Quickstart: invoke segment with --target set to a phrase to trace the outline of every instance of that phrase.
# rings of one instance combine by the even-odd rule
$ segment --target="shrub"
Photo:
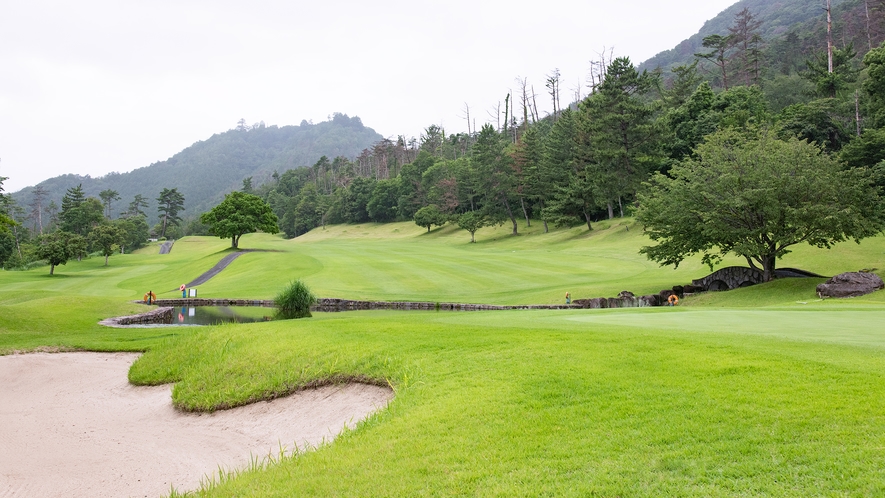
[[[292,282],[277,295],[275,299],[275,303],[278,309],[277,314],[279,319],[293,319],[311,317],[310,308],[317,301],[316,297],[303,281],[299,280]]]

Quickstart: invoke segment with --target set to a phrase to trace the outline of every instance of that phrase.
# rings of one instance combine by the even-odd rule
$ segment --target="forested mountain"
[[[712,35],[728,35],[736,15],[744,9],[748,9],[759,23],[758,30],[767,58],[778,59],[787,48],[782,45],[789,35],[793,45],[789,47],[789,55],[801,60],[813,51],[820,51],[822,42],[825,49],[825,35],[826,25],[825,0],[740,0],[706,23],[698,32],[672,49],[660,53],[637,66],[641,70],[653,70],[660,67],[666,71],[676,66],[693,63],[695,54],[710,51],[702,45],[705,37]],[[853,42],[855,47],[863,53],[882,42],[885,37],[885,28],[881,21],[881,15],[875,15],[885,7],[881,0],[831,0],[833,19],[834,41],[837,46],[843,47]],[[867,36],[867,11],[871,14],[869,40]]]
[[[45,189],[44,208],[53,202],[59,207],[66,190],[81,184],[86,197],[99,197],[100,192],[110,190],[117,192],[120,198],[112,203],[111,216],[116,218],[138,194],[143,195],[150,204],[144,210],[153,224],[157,218],[156,198],[164,188],[174,188],[185,197],[184,217],[188,219],[208,210],[220,201],[227,192],[242,189],[244,179],[251,177],[255,185],[269,180],[275,171],[281,173],[289,169],[313,165],[321,156],[353,158],[384,138],[371,128],[365,127],[358,117],[351,118],[344,114],[335,114],[330,121],[313,124],[303,121],[299,126],[247,126],[243,120],[236,128],[197,142],[168,159],[125,173],[113,173],[95,178],[73,174],[62,175],[42,182],[37,186]],[[34,187],[28,187],[11,196],[21,207],[32,203]]]

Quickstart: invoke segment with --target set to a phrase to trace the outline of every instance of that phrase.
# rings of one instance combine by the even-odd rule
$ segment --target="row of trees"
[[[466,137],[467,149],[463,156],[441,151],[448,140],[443,129],[431,126],[420,139],[417,156],[393,177],[339,175],[330,183],[313,169],[290,170],[258,190],[282,221],[280,226],[291,237],[327,223],[383,222],[407,218],[426,228],[454,221],[473,234],[484,225],[508,223],[518,233],[517,218],[559,225],[584,224],[591,230],[594,220],[623,216],[638,207],[644,189],[666,191],[662,178],[677,178],[686,165],[701,158],[700,148],[718,134],[734,130],[751,150],[759,140],[786,144],[803,143],[822,154],[815,163],[853,172],[827,176],[808,185],[845,193],[851,187],[864,193],[841,197],[870,203],[878,194],[867,188],[871,182],[881,189],[885,170],[885,122],[885,46],[868,51],[860,69],[851,49],[835,49],[834,73],[809,70],[802,75],[813,85],[794,97],[802,101],[781,107],[748,70],[755,65],[751,54],[739,58],[745,71],[727,88],[715,89],[699,70],[697,63],[675,68],[671,80],[665,84],[659,74],[637,71],[628,58],[611,59],[590,95],[577,104],[545,118],[497,128],[489,124]],[[757,262],[770,276],[775,260],[793,243],[806,242],[821,246],[847,237],[864,237],[881,226],[870,206],[853,205],[855,228],[846,220],[833,224],[839,232],[783,239],[764,251],[756,247]],[[756,43],[752,17],[743,12],[737,26],[743,26],[744,35],[727,35],[729,51],[737,39]],[[650,250],[649,256],[661,262],[677,262]],[[765,175],[786,174],[769,168]],[[700,245],[685,245],[685,254]],[[833,203],[825,208],[842,212]],[[768,199],[788,205],[789,200]]]
[[[145,245],[151,235],[145,211],[147,200],[144,196],[137,195],[118,219],[111,219],[112,202],[120,199],[119,194],[112,190],[103,191],[98,198],[86,196],[81,185],[68,189],[62,199],[61,208],[49,211],[50,216],[45,220],[40,216],[28,216],[28,212],[14,202],[10,196],[2,194],[2,181],[0,181],[0,266],[7,268],[27,267],[36,261],[47,261],[50,266],[50,274],[54,273],[55,266],[66,263],[69,259],[81,259],[90,253],[97,252],[104,256],[106,266],[110,254],[134,250]],[[157,200],[161,222],[153,230],[159,237],[163,237],[168,227],[177,227],[181,221],[180,213],[184,207],[184,197],[175,188],[163,190]],[[37,192],[32,212],[42,213],[42,196]],[[29,220],[35,222],[30,227],[25,224]]]

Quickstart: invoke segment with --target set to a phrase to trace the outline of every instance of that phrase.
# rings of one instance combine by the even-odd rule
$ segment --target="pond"
[[[238,306],[234,307],[224,306],[199,306],[195,307],[177,307],[173,309],[173,318],[172,325],[213,325],[223,323],[247,323],[267,321],[272,320],[275,313],[275,308],[255,306]]]

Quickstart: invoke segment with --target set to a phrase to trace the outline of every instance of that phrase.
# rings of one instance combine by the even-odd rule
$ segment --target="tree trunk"
[[[831,8],[831,4],[830,0],[827,0],[826,12],[827,14],[827,42],[828,64],[828,73],[834,73],[833,56],[832,26]],[[837,95],[832,95],[833,98]]]
[[[620,215],[621,218],[625,217],[624,216],[624,212],[622,200],[620,196],[619,196],[618,200]]]
[[[762,256],[763,272],[763,282],[770,282],[775,276],[776,258],[773,256]]]
[[[54,273],[54,269],[55,265],[53,264],[51,264],[50,267],[50,275],[53,275]]]
[[[588,228],[589,231],[592,231],[591,220],[587,211],[585,209],[581,212],[583,212]]]
[[[475,231],[471,231],[471,243],[475,243]]]
[[[524,200],[524,198],[521,198],[520,200],[523,212],[527,223],[527,227],[531,227],[529,215],[528,215]]]
[[[610,220],[614,218],[614,215],[613,206],[611,202],[608,202],[607,205],[608,215],[608,219],[610,219]]]
[[[19,237],[18,237],[16,225],[13,225],[13,232],[15,240],[16,246],[20,260],[20,262],[23,262],[23,258],[21,248],[19,241]]]
[[[512,235],[518,235],[517,228],[517,223],[514,216],[511,208],[506,198],[504,198],[504,205],[511,221],[513,226]]]
[[[105,260],[105,265],[103,266],[108,266],[108,263],[109,255],[106,255]]]
[[[544,233],[549,233],[548,224],[546,220],[543,220],[544,229]]]
[[[239,237],[238,235],[234,235],[233,237],[232,235],[232,248],[237,249],[238,247],[238,241]]]

